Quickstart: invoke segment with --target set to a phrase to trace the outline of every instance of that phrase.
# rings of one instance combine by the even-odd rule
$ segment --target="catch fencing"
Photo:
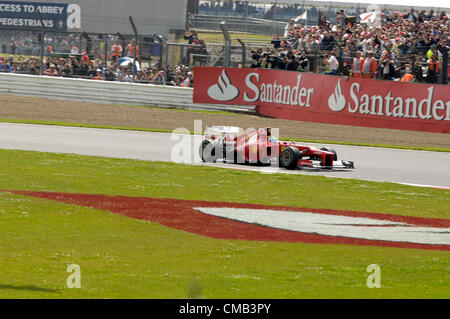
[[[274,21],[272,20],[253,18],[222,16],[200,15],[188,15],[188,25],[192,28],[210,30],[220,30],[220,22],[225,21],[229,30],[235,32],[243,32],[255,34],[268,35],[272,36],[276,34],[283,35],[286,27],[286,22]]]
[[[32,30],[24,30],[4,29],[0,33],[0,51],[4,56],[11,55],[35,56],[39,58],[42,46],[44,57],[50,57],[56,54],[61,56],[78,55],[85,51],[91,58],[102,60],[105,66],[112,58],[112,46],[117,42],[123,47],[123,56],[128,53],[126,50],[127,46],[135,36],[130,34],[112,33],[96,33],[76,32],[58,32],[50,30],[45,30],[43,39],[40,31]],[[164,38],[159,35],[155,34],[149,35],[139,35],[137,39],[140,53],[140,58],[142,62],[150,64],[161,63],[160,59],[162,55],[161,44]]]

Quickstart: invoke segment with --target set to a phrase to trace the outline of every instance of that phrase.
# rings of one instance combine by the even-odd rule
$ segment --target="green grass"
[[[292,243],[216,240],[162,226],[158,224],[128,218],[103,211],[41,199],[0,192],[0,298],[191,298],[191,291],[200,286],[204,298],[448,298],[450,277],[450,256],[448,252],[409,249]],[[0,189],[49,191],[208,200],[354,210],[426,217],[450,218],[448,206],[450,191],[410,187],[388,183],[379,183],[299,175],[268,175],[251,172],[175,164],[44,153],[1,150],[0,155]],[[80,264],[82,289],[65,289],[67,264]],[[366,269],[369,264],[378,264],[381,268],[381,289],[366,288]]]
[[[237,39],[241,39],[244,43],[249,41],[252,42],[258,41],[258,42],[270,44],[273,37],[271,36],[255,34],[245,33],[236,33],[230,32],[230,36],[232,40],[233,45],[241,46],[237,40]],[[213,32],[205,32],[199,31],[198,35],[201,40],[205,41],[206,44],[211,43],[224,43],[224,37],[221,31]],[[185,41],[182,37],[180,41],[181,42]]]
[[[172,130],[147,128],[131,127],[114,126],[102,125],[86,124],[55,121],[29,120],[15,119],[6,119],[0,118],[0,123],[38,124],[43,125],[53,125],[73,127],[85,127],[90,128],[111,129],[122,130],[145,131],[149,132],[172,133]],[[415,146],[409,146],[391,145],[383,144],[361,143],[341,141],[327,141],[319,140],[297,139],[281,137],[280,140],[303,142],[308,143],[329,144],[346,145],[357,146],[376,147],[398,149],[421,150],[425,151],[446,152],[450,152],[450,149],[444,148],[439,148]],[[191,132],[191,134],[204,134],[201,132]],[[204,111],[187,111],[190,112],[195,112],[204,113]],[[183,112],[187,110],[179,110]]]
[[[154,106],[149,106],[133,105],[129,105],[123,104],[120,106],[134,107],[160,110],[163,109],[173,111],[185,112],[194,113],[210,114],[217,115],[221,115],[238,116],[239,114],[240,113],[225,111],[218,111],[210,110],[212,111],[204,110],[198,110],[186,109],[183,107],[178,107],[180,108],[174,107],[169,107],[171,108],[163,107],[165,108]]]

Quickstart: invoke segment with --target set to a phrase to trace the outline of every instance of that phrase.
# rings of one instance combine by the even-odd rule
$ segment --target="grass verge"
[[[240,45],[237,39],[239,39],[245,42],[260,42],[265,44],[270,45],[273,38],[272,36],[256,34],[244,33],[236,33],[230,32],[230,36],[232,40],[232,44],[238,46]],[[222,31],[210,32],[199,31],[198,33],[199,39],[203,40],[206,44],[211,43],[224,43],[224,38]],[[187,42],[182,37],[178,42]]]
[[[128,218],[103,211],[41,199],[0,192],[0,293],[1,298],[190,298],[193,290],[201,291],[201,296],[208,298],[448,298],[450,256],[448,252],[393,248],[221,240],[212,239],[168,228],[157,224]],[[0,189],[49,191],[206,200],[353,210],[425,217],[450,218],[448,207],[450,191],[418,188],[388,183],[379,183],[299,175],[268,174],[175,164],[32,152],[1,150],[0,155]],[[67,265],[75,263],[81,266],[82,289],[65,289]],[[382,289],[368,289],[365,284],[369,274],[366,270],[369,264],[377,264],[381,267]]]
[[[239,114],[235,112],[221,111],[217,111],[199,110],[187,109],[180,107],[181,108],[173,107],[167,108],[165,107],[164,109],[174,111],[184,112],[195,113],[209,114],[216,115],[238,116]],[[123,104],[119,106],[134,107],[160,110],[162,109],[161,107],[151,106],[131,105]]]

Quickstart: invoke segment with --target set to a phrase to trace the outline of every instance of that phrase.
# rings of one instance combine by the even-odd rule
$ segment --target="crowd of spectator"
[[[274,3],[253,3],[246,1],[241,1],[238,0],[234,1],[201,1],[198,10],[198,14],[209,15],[220,15],[242,17],[247,17],[258,18],[281,21],[286,21],[291,17],[300,15],[304,10],[304,6],[301,4],[285,4],[274,1]],[[315,7],[310,7],[307,14],[315,18],[320,10]]]
[[[89,55],[79,50],[77,46],[79,36],[72,34],[57,35],[45,34],[45,55],[42,67],[42,74],[47,76],[76,77],[95,80],[133,82],[133,64],[119,61],[121,57],[134,57],[134,44],[133,40],[123,48],[119,42],[110,40],[112,44],[108,61],[105,66],[104,55],[95,54]],[[38,75],[41,74],[40,51],[41,46],[38,40],[38,34],[28,31],[13,31],[8,37],[2,32],[0,38],[0,72]],[[160,68],[148,64],[140,68],[135,68],[136,73],[134,77],[135,82],[154,84],[164,84],[165,79],[167,85],[186,86],[192,87],[193,83],[191,69],[186,66],[170,67],[166,79],[164,75],[164,71]],[[137,60],[139,61],[139,46],[136,47]],[[63,53],[53,55],[51,53]]]
[[[445,12],[434,13],[432,9],[428,12],[411,9],[408,13],[392,12],[382,12],[373,24],[349,22],[343,9],[337,12],[335,21],[331,23],[322,18],[316,26],[308,26],[303,23],[297,24],[293,18],[286,27],[287,32],[282,36],[277,35],[273,37],[270,49],[253,49],[252,54],[252,68],[268,68],[295,71],[321,72],[333,75],[342,75],[398,81],[408,81],[438,83],[442,72],[448,67],[442,63],[444,56],[448,55],[450,40],[450,22]],[[193,75],[190,67],[185,65],[169,66],[166,75],[161,65],[141,64],[142,69],[137,70],[133,78],[133,63],[125,63],[119,59],[125,56],[134,57],[134,41],[123,48],[118,40],[113,42],[108,62],[95,54],[91,60],[85,52],[78,52],[75,36],[69,34],[62,38],[47,36],[46,45],[57,47],[59,52],[70,52],[64,57],[46,56],[42,68],[42,74],[50,76],[79,77],[97,80],[130,82],[134,81],[144,83],[193,87]],[[34,74],[41,74],[40,61],[36,54],[26,55],[41,46],[36,42],[36,37],[28,32],[13,35],[12,41],[5,41],[4,34],[0,36],[1,44],[1,51],[16,54],[17,59],[11,55],[0,56],[0,72],[8,72]],[[205,43],[198,38],[198,33],[193,30],[184,34],[184,40],[199,47],[188,49],[187,54],[199,55],[197,51],[205,47]],[[136,57],[139,62],[139,46],[136,46]]]
[[[66,58],[49,57],[45,57],[42,72],[43,75],[50,76],[73,77],[105,81],[110,81],[133,82],[133,76],[132,63],[123,65],[118,61],[112,62],[105,66],[104,61],[98,58],[91,60],[85,54],[80,57],[70,56]],[[164,71],[155,67],[146,67],[142,69],[136,70],[135,78],[135,82],[162,85],[165,80],[167,85],[193,87],[193,77],[190,67],[181,65],[176,67],[169,67],[167,79],[164,76]],[[6,57],[0,55],[0,72],[40,75],[40,59],[36,57],[27,58],[23,56],[19,56],[17,60],[12,56]]]
[[[41,47],[39,40],[40,32],[34,31],[30,31],[8,30],[8,32],[0,32],[0,52],[4,54],[21,55],[39,56]],[[68,52],[79,51],[78,47],[80,46],[80,35],[73,33],[45,33],[44,36],[45,39],[44,54],[47,55],[54,52]],[[92,42],[94,45],[92,49],[95,52],[100,51],[100,45],[95,45],[100,43],[99,35],[91,34]],[[108,39],[108,41],[113,41],[113,39]]]
[[[448,66],[441,63],[443,56],[448,54],[450,42],[450,23],[448,17],[444,11],[436,14],[432,10],[428,12],[411,10],[405,14],[396,11],[391,13],[381,12],[376,22],[372,25],[357,23],[347,23],[345,12],[341,10],[336,17],[335,23],[330,23],[324,19],[316,26],[306,26],[302,23],[298,24],[292,18],[287,27],[287,34],[283,37],[277,35],[272,39],[273,49],[264,51],[260,49],[253,52],[253,68],[271,68],[298,71],[305,71],[312,61],[306,57],[314,53],[318,53],[321,59],[320,63],[323,67],[322,73],[331,74],[339,74],[400,81],[411,81],[436,83],[439,78],[439,73]]]

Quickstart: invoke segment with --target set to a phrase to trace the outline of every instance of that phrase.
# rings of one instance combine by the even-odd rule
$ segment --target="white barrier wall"
[[[193,104],[193,89],[167,86],[160,86],[148,84],[139,84],[68,78],[41,76],[26,75],[6,73],[0,73],[0,93],[22,95],[58,99],[111,104],[136,105],[203,110],[211,110],[255,112],[255,106],[239,106],[219,105]]]

